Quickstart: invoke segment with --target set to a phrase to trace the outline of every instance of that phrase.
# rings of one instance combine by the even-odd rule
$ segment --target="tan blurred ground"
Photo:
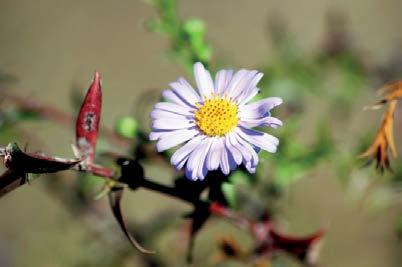
[[[184,71],[163,54],[167,44],[165,38],[157,34],[147,32],[143,24],[155,15],[154,11],[142,1],[130,0],[113,1],[101,0],[65,1],[59,0],[0,0],[0,68],[18,76],[19,81],[10,88],[19,94],[32,97],[70,111],[69,98],[72,84],[86,87],[95,68],[103,74],[104,99],[103,123],[110,126],[118,116],[130,113],[136,97],[149,88],[162,89]],[[316,50],[323,35],[325,15],[330,8],[345,11],[349,18],[353,39],[371,58],[382,59],[402,40],[402,17],[400,13],[402,2],[397,0],[288,1],[268,0],[251,1],[221,0],[184,1],[180,2],[181,14],[185,17],[196,16],[205,20],[208,28],[208,38],[219,56],[230,60],[234,66],[255,67],[270,58],[270,47],[266,33],[266,24],[271,14],[281,14],[306,51]],[[400,248],[393,231],[397,207],[370,213],[346,199],[344,189],[338,181],[318,173],[292,186],[288,197],[283,200],[283,216],[289,225],[289,229],[298,234],[306,233],[321,225],[327,226],[328,234],[322,256],[323,266],[340,267],[358,267],[401,266]],[[45,194],[39,180],[31,186],[27,186],[11,194],[0,201],[0,247],[8,247],[14,266],[72,266],[85,257],[87,248],[83,236],[88,235],[87,229],[72,218],[55,197]],[[127,195],[125,206],[134,216],[144,218],[168,206],[176,206],[177,202],[167,201],[162,205],[159,196],[141,192],[137,196]],[[60,127],[48,127],[46,123],[32,128],[51,152],[68,155],[68,145],[73,138],[73,134]],[[141,208],[146,201],[147,209]],[[207,245],[208,241],[202,240],[203,245]]]

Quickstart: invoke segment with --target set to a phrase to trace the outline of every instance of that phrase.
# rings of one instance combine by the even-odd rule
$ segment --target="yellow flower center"
[[[198,110],[195,114],[196,122],[197,125],[205,135],[212,137],[215,136],[223,136],[232,130],[238,123],[238,117],[237,115],[238,109],[237,105],[230,101],[223,98],[213,97],[205,101],[203,105],[198,105]]]

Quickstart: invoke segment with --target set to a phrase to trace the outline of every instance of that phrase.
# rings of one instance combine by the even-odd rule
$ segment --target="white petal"
[[[198,129],[183,129],[181,130],[173,131],[167,134],[161,136],[161,137],[157,143],[156,147],[158,152],[162,152],[163,151],[171,148],[189,140],[191,138],[200,133]]]
[[[198,62],[194,64],[194,74],[198,89],[202,97],[210,97],[214,91],[214,86],[210,73],[204,67],[201,62]]]
[[[232,78],[233,72],[232,70],[221,70],[217,72],[215,79],[215,93],[218,95],[222,95],[228,86]]]
[[[175,130],[179,129],[188,128],[195,126],[195,125],[194,121],[189,120],[175,119],[157,119],[152,122],[152,129],[157,130]]]
[[[187,107],[172,103],[166,102],[160,102],[155,105],[154,109],[158,109],[168,111],[174,113],[185,115],[193,115],[193,108]]]
[[[277,149],[278,143],[279,145],[279,140],[275,137],[266,133],[261,132],[244,128],[243,127],[239,127],[235,129],[235,130],[243,139],[252,144],[262,149],[272,153],[275,153]]]
[[[186,160],[192,151],[201,144],[205,137],[201,135],[200,135],[193,138],[188,142],[180,148],[172,155],[171,160],[172,165],[176,166],[177,169],[182,169],[177,167],[180,163],[181,167],[183,166]]]

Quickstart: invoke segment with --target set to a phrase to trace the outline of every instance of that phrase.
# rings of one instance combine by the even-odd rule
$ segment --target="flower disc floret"
[[[210,137],[219,136],[223,136],[231,131],[238,123],[238,108],[236,104],[229,100],[224,98],[215,97],[206,100],[203,105],[197,104],[198,109],[195,114],[196,124],[204,134]]]

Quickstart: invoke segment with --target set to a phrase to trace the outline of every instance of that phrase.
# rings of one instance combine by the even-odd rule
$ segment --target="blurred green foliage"
[[[139,125],[138,121],[134,118],[129,116],[125,116],[120,118],[119,118],[117,122],[116,121],[115,129],[116,133],[123,137],[128,138],[136,138],[139,132]]]
[[[178,14],[177,1],[175,0],[147,0],[156,10],[159,14],[159,18],[148,21],[147,25],[150,30],[166,35],[168,37],[170,44],[170,49],[169,51],[173,57],[177,58],[187,71],[191,72],[193,66],[193,62],[201,62],[205,64],[205,66],[209,66],[212,54],[212,49],[205,41],[205,24],[201,19],[192,18],[185,20],[181,20]]]

